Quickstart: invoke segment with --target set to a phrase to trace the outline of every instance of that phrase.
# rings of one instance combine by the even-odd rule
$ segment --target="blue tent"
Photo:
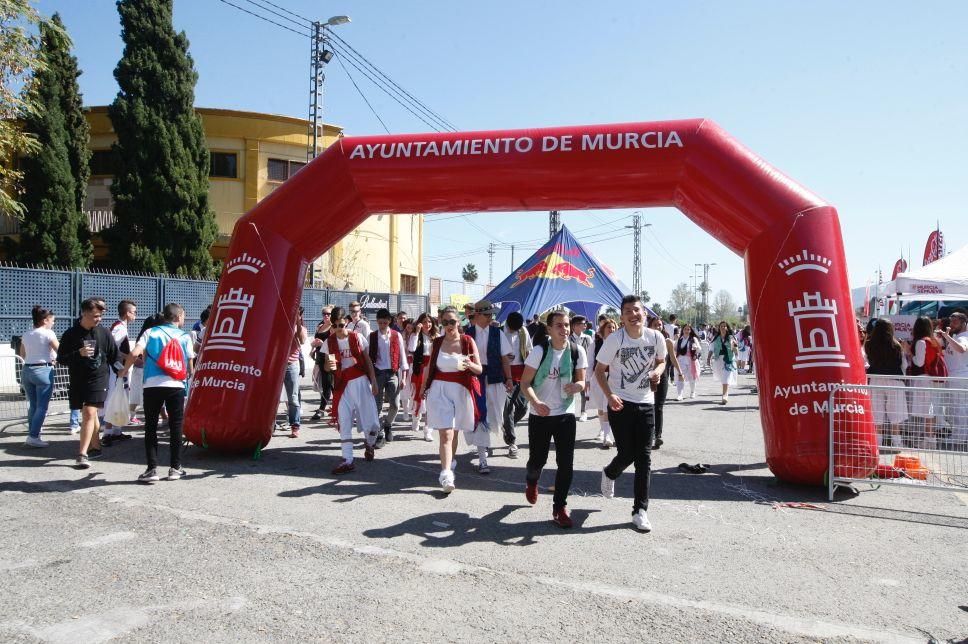
[[[632,292],[596,260],[581,245],[563,225],[559,232],[483,298],[502,306],[498,320],[503,322],[512,311],[519,310],[526,319],[559,305],[563,305],[572,311],[594,321],[602,306],[611,306],[619,310],[623,296]]]

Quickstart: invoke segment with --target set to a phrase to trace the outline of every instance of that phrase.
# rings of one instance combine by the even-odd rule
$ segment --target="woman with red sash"
[[[408,352],[412,367],[411,384],[413,401],[411,410],[412,416],[412,428],[414,432],[418,431],[421,417],[426,414],[426,406],[422,397],[422,385],[424,374],[424,367],[429,361],[434,339],[437,337],[437,328],[435,320],[428,313],[422,313],[417,319],[415,324],[414,333],[410,336],[408,344]],[[425,441],[432,442],[432,429],[425,421],[423,437]]]
[[[359,333],[348,331],[345,316],[345,310],[341,307],[334,307],[331,314],[333,331],[328,338],[326,370],[334,373],[334,388],[331,412],[340,432],[343,461],[333,470],[332,474],[343,474],[355,471],[352,432],[354,414],[358,420],[360,430],[365,436],[365,461],[372,461],[374,457],[374,444],[380,431],[379,414],[374,400],[378,390],[373,366],[369,356],[367,340]]]
[[[424,376],[420,392],[421,399],[425,399],[428,426],[438,430],[441,467],[439,481],[443,491],[449,495],[455,488],[454,464],[458,445],[458,431],[473,432],[476,425],[474,398],[475,388],[479,388],[479,381],[475,376],[482,372],[475,342],[469,337],[459,332],[457,310],[453,307],[446,307],[439,318],[445,334],[433,341],[430,359],[425,361]]]

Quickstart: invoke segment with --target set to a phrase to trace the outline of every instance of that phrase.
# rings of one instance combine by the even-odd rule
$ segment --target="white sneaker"
[[[649,532],[653,529],[648,518],[646,510],[639,510],[633,514],[632,521],[637,530],[645,532]]]
[[[25,441],[25,445],[29,447],[36,448],[44,448],[49,447],[49,443],[39,438],[28,436]]]
[[[582,413],[579,418],[579,422],[586,422],[588,418],[586,413]]]
[[[615,442],[613,437],[610,435],[605,438],[604,442],[604,446],[610,448],[615,446]]]
[[[695,399],[697,394],[695,393],[697,392],[692,392],[690,395],[690,399]]]
[[[604,430],[601,430],[598,435],[598,439],[597,439],[599,443],[604,444],[605,440],[605,435]]]
[[[603,469],[601,480],[601,493],[605,499],[610,499],[614,498],[615,481],[608,478]]]
[[[75,435],[79,434],[81,429],[79,425],[72,425],[69,427],[69,431],[71,435]]]
[[[445,494],[449,494],[455,490],[455,476],[451,470],[445,470],[440,473],[439,480],[442,490]]]
[[[675,400],[677,401],[681,401],[683,400],[683,396],[680,394],[678,394]]]
[[[425,427],[423,440],[427,442],[432,442],[433,440],[432,429],[430,428],[426,428]]]

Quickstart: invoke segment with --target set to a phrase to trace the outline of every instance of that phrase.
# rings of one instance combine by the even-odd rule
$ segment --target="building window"
[[[113,176],[116,174],[115,157],[112,150],[93,150],[89,161],[90,173],[93,176],[103,175],[106,176]]]
[[[413,294],[418,293],[417,276],[412,275],[400,274],[400,293],[409,293]]]
[[[283,182],[292,176],[307,164],[303,162],[270,158],[267,165],[268,173],[268,181],[273,182]]]
[[[210,172],[208,176],[218,178],[230,178],[234,179],[238,178],[238,173],[237,154],[233,152],[210,152]]]

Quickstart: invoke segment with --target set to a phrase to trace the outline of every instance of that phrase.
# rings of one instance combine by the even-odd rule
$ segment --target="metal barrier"
[[[836,385],[828,395],[829,431],[828,496],[832,501],[837,487],[861,483],[876,485],[898,485],[917,488],[943,490],[968,490],[968,378],[938,378],[927,376],[871,376],[867,385]],[[868,394],[872,408],[867,412],[858,410],[857,394]],[[869,454],[864,446],[871,435],[876,436],[878,450],[875,455]]]
[[[29,405],[22,383],[23,358],[15,356],[0,356],[0,433],[6,432],[9,428],[27,424],[27,416]],[[67,368],[63,366],[54,366],[54,387],[48,409],[47,417],[70,414],[68,396],[69,378]]]

